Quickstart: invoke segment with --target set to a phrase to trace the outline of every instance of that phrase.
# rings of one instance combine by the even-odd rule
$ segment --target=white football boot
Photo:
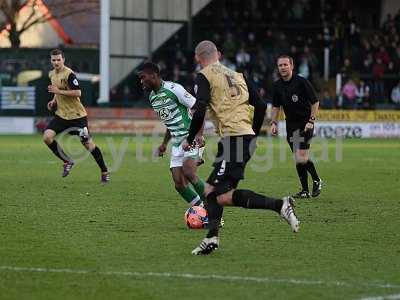
[[[191,253],[194,255],[207,255],[218,249],[219,245],[219,238],[216,236],[214,236],[210,238],[204,238],[201,242],[199,246],[194,249]]]
[[[292,197],[288,196],[283,198],[283,203],[280,214],[283,219],[285,219],[295,233],[299,231],[300,223],[295,214],[294,205],[294,200]]]

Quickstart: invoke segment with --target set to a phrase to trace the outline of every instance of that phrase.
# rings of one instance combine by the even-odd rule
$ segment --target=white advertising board
[[[2,87],[1,90],[1,109],[6,110],[12,109],[23,110],[35,110],[35,87]]]
[[[32,117],[0,117],[0,134],[32,134],[35,132],[34,125],[34,118]]]

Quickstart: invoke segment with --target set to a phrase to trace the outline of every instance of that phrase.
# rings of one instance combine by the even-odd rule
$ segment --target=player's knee
[[[82,145],[89,151],[91,152],[92,151],[96,148],[96,146],[93,142],[89,141],[81,141]]]
[[[308,160],[308,154],[306,153],[301,152],[297,152],[295,158],[296,159],[296,163],[303,164],[305,164]]]
[[[228,206],[232,205],[232,193],[230,192],[228,192],[217,196],[217,202],[222,206]]]
[[[51,134],[45,133],[43,135],[43,142],[48,145],[49,145],[54,141],[54,137]]]
[[[296,164],[305,164],[307,161],[307,159],[301,158],[296,158]]]
[[[174,183],[176,191],[177,190],[182,190],[186,188],[186,185],[184,181],[179,179],[175,180],[174,178]]]
[[[207,196],[215,190],[214,186],[210,185],[211,184],[206,183],[205,187],[204,194]]]
[[[197,176],[195,171],[192,169],[186,168],[188,169],[183,168],[183,173],[186,178],[191,182],[197,182],[198,180],[198,176]]]
[[[192,159],[188,159],[186,160],[185,160],[182,166],[182,171],[185,177],[191,182],[196,182],[198,178],[196,172],[196,166]]]

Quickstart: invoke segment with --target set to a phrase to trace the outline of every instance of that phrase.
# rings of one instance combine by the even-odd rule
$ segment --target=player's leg
[[[308,175],[307,170],[305,164],[306,160],[302,157],[305,155],[304,150],[305,139],[304,134],[303,128],[302,130],[303,125],[293,124],[287,124],[287,140],[291,150],[294,154],[296,165],[296,169],[297,173],[301,186],[301,191],[292,196],[299,199],[310,198],[308,183]]]
[[[197,194],[201,197],[202,201],[206,200],[205,199],[205,183],[197,174],[198,160],[192,157],[184,157],[182,168],[183,173],[186,179],[190,182]]]
[[[219,222],[223,213],[223,206],[230,206],[232,205],[252,209],[267,209],[272,210],[280,214],[290,225],[293,231],[297,232],[299,228],[299,222],[294,212],[293,198],[289,197],[282,199],[271,198],[251,191],[242,189],[236,190],[238,183],[243,178],[245,166],[254,151],[252,151],[252,143],[253,139],[244,137],[242,140],[234,140],[227,143],[223,146],[219,146],[219,153],[221,147],[225,147],[230,153],[230,160],[224,160],[229,157],[224,155],[224,159],[214,163],[214,170],[206,182],[214,186],[211,193],[207,185],[206,194],[209,224],[209,230],[206,237],[199,246],[192,251],[192,254],[208,254],[219,247],[219,243],[218,235],[219,229]],[[243,158],[238,157],[237,153],[243,153]],[[243,151],[237,151],[236,146]]]
[[[67,128],[64,120],[60,118],[56,117],[51,120],[43,134],[43,141],[56,156],[64,162],[63,169],[62,177],[68,176],[74,164],[73,160],[64,152],[60,144],[59,145],[55,139],[55,136]]]
[[[104,161],[104,159],[101,151],[99,147],[95,144],[91,138],[87,139],[82,139],[81,137],[81,142],[85,148],[89,151],[95,160],[101,171],[101,181],[102,183],[106,183],[110,181],[110,173]]]
[[[306,162],[308,158],[308,150],[300,149],[296,149],[295,152],[295,156],[296,168],[297,172],[301,185],[301,191],[294,195],[292,196],[295,198],[310,198],[309,188],[308,183],[308,175],[306,166]]]
[[[244,208],[249,209],[260,209],[271,210],[283,216],[283,209],[287,208],[283,206],[290,206],[291,214],[288,221],[292,228],[294,232],[297,232],[299,223],[294,213],[293,201],[290,197],[286,197],[282,199],[266,196],[247,189],[236,189],[237,183],[234,179],[223,182],[217,186],[215,191],[217,203],[222,206],[235,206]],[[227,192],[223,192],[227,190]]]
[[[77,123],[76,126],[78,129],[77,133],[83,146],[90,152],[95,160],[101,171],[101,182],[106,183],[110,181],[110,173],[106,165],[101,151],[99,147],[94,143],[92,138],[90,135],[88,128],[87,118],[86,117],[76,120]]]
[[[64,162],[67,162],[72,161],[65,153],[62,148],[57,142],[55,139],[55,137],[57,133],[51,129],[46,129],[43,135],[43,140],[44,142],[55,155]]]
[[[322,187],[322,181],[318,175],[314,163],[310,160],[309,155],[309,151],[311,142],[313,135],[313,131],[309,131],[303,134],[305,139],[304,143],[301,143],[300,146],[299,153],[300,159],[303,163],[304,167],[309,174],[311,175],[313,182],[312,197],[316,197],[321,193]]]
[[[319,177],[317,173],[314,165],[312,161],[310,160],[309,155],[310,144],[313,136],[313,131],[309,131],[307,132],[302,132],[301,135],[302,140],[298,144],[295,148],[295,155],[296,167],[302,186],[302,191],[295,195],[295,197],[300,198],[309,198],[310,194],[308,188],[308,174],[309,172],[313,180],[313,187],[312,196],[315,197],[319,195],[321,191],[322,187],[322,181]]]
[[[171,148],[171,153],[170,168],[172,177],[175,184],[175,188],[184,200],[191,206],[198,205],[202,202],[200,197],[191,187],[183,172],[184,156],[184,151],[180,145],[173,145]]]
[[[206,183],[205,189],[206,201],[206,205],[208,216],[209,223],[208,226],[209,231],[207,235],[196,248],[192,250],[192,255],[205,255],[209,254],[215,250],[219,248],[219,236],[218,238],[219,225],[218,220],[222,219],[223,210],[223,206],[222,206],[217,203],[214,190],[215,190],[214,186]],[[210,225],[210,219],[213,222]]]
[[[237,183],[225,181],[216,186],[213,192],[207,194],[207,200],[208,218],[209,222],[208,227],[209,230],[206,237],[202,241],[199,246],[192,251],[192,254],[197,255],[206,255],[219,248],[219,222],[223,213],[223,206],[228,206],[232,205],[250,209],[262,209],[273,210],[288,222],[294,232],[298,232],[300,223],[295,215],[294,206],[294,200],[290,197],[285,197],[282,199],[278,199],[258,194],[250,190],[240,189],[237,190],[230,187],[236,186]]]
[[[202,201],[199,195],[192,189],[183,172],[182,167],[177,166],[179,167],[173,167],[170,169],[171,171],[172,178],[174,182],[175,188],[176,190],[187,203],[191,206],[199,205]]]

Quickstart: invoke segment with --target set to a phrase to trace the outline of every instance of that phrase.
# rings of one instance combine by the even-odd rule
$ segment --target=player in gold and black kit
[[[217,133],[221,139],[218,145],[217,157],[213,165],[214,169],[208,179],[205,190],[209,222],[209,231],[198,247],[193,250],[191,254],[208,254],[219,247],[218,226],[223,213],[223,206],[230,205],[253,209],[268,209],[279,213],[290,225],[293,231],[297,232],[299,228],[299,222],[294,212],[293,199],[289,197],[278,199],[258,194],[250,190],[236,189],[240,180],[244,178],[244,169],[255,149],[255,138],[258,134],[263,122],[266,106],[259,97],[257,93],[248,83],[242,74],[236,72],[220,64],[219,59],[220,55],[214,43],[207,41],[203,41],[195,48],[195,57],[202,69],[197,75],[195,88],[197,101],[193,108],[195,109],[187,140],[182,147],[192,147],[195,136],[200,129],[203,123],[207,107],[209,107],[210,115]]]
[[[65,59],[63,52],[59,49],[55,49],[50,52],[52,66],[54,69],[50,71],[49,76],[51,83],[48,87],[48,92],[54,94],[53,99],[49,102],[47,106],[50,111],[55,111],[55,115],[48,125],[43,135],[43,140],[56,156],[60,158],[64,163],[63,172],[62,177],[68,176],[74,164],[73,160],[65,153],[55,139],[56,135],[62,132],[79,136],[82,144],[93,156],[101,170],[101,183],[107,183],[110,179],[110,175],[104,161],[101,151],[94,143],[89,133],[88,127],[87,114],[85,109],[80,100],[81,90],[77,79],[73,71],[64,65]]]

